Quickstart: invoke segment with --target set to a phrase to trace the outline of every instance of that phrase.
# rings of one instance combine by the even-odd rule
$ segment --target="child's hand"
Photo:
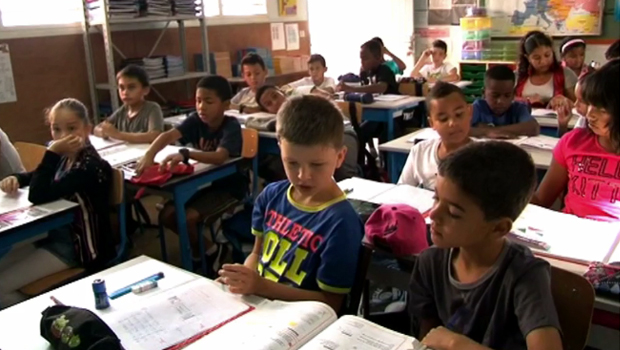
[[[82,138],[74,135],[69,135],[61,139],[54,141],[47,149],[51,151],[60,155],[64,155],[73,154],[77,153],[83,146],[84,142]]]
[[[222,283],[228,285],[229,289],[231,293],[247,295],[245,294],[256,294],[259,288],[260,281],[262,279],[256,270],[241,264],[224,264],[219,272],[218,272],[221,277],[217,279]]]
[[[516,138],[516,135],[506,132],[494,130],[491,130],[487,132],[485,136],[488,138],[493,139],[512,139]]]
[[[345,82],[341,81],[340,81],[336,87],[336,91],[339,92],[349,92],[350,90],[350,86],[348,86]]]
[[[184,161],[184,157],[182,154],[178,153],[176,154],[172,154],[167,156],[162,162],[159,168],[159,172],[163,172],[167,170],[173,169],[175,166]]]
[[[557,95],[550,100],[548,106],[549,108],[555,110],[557,113],[560,109],[564,109],[570,111],[571,111],[573,107],[573,103],[569,99],[564,96],[560,95]]]
[[[9,176],[0,181],[0,190],[5,193],[9,194],[13,194],[17,192],[19,188],[19,184],[18,179],[14,176]]]
[[[425,80],[429,83],[435,83],[439,80],[435,77],[429,77]]]
[[[432,55],[433,51],[432,49],[426,49],[423,53],[423,57],[428,58]]]
[[[471,344],[473,341],[464,336],[460,334],[455,333],[443,327],[438,327],[433,329],[426,335],[422,341],[422,343],[429,348],[435,350],[447,350],[460,349],[465,348],[466,344]]]
[[[556,109],[557,114],[558,126],[561,127],[567,128],[570,121],[572,117],[572,110],[564,107],[563,107]]]
[[[136,176],[137,176],[141,175],[144,171],[146,169],[154,164],[154,160],[151,156],[146,155],[140,159],[137,163],[135,170]]]
[[[529,101],[530,104],[542,104],[543,102],[542,98],[540,95],[536,94],[531,96],[526,97],[527,101]]]
[[[101,128],[104,135],[104,137],[112,137],[112,138],[120,132],[114,127],[114,125],[106,121],[105,121],[101,123]]]

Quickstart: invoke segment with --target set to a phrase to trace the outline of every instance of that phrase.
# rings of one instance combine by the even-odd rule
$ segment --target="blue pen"
[[[160,272],[156,274],[143,279],[111,293],[109,296],[110,299],[115,299],[127,294],[131,293],[132,289],[132,287],[141,283],[149,281],[157,281],[165,277],[163,272]]]

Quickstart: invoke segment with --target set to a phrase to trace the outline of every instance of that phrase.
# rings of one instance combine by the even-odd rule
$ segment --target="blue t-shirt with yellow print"
[[[259,274],[264,278],[298,288],[342,294],[348,293],[353,286],[360,248],[364,232],[363,224],[344,194],[337,198],[318,207],[306,207],[293,201],[290,193],[293,186],[287,180],[269,184],[258,197],[255,203],[252,218],[252,230],[254,235],[263,237],[263,247],[258,266]]]

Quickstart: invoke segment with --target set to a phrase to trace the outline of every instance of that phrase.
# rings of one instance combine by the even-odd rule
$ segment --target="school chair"
[[[355,276],[354,283],[345,301],[345,303],[341,309],[340,315],[357,315],[363,298],[364,296],[364,301],[368,300],[368,296],[365,294],[366,290],[366,278],[372,255],[372,249],[366,245],[361,244]],[[364,305],[364,309],[366,309],[368,305]]]
[[[46,146],[31,143],[23,142],[15,142],[14,145],[21,159],[21,161],[27,173],[35,170],[42,160],[44,155],[47,150]]]
[[[551,289],[563,336],[563,346],[564,350],[583,350],[587,343],[594,306],[595,293],[593,287],[584,277],[556,267],[551,267]]]
[[[251,162],[252,175],[251,179],[252,185],[251,193],[244,201],[252,203],[258,194],[258,146],[259,136],[257,130],[249,128],[242,128],[242,148],[241,157],[244,158],[240,166],[242,168],[247,168],[247,161]],[[209,227],[211,232],[211,237],[215,242],[215,231],[213,225],[222,215],[232,210],[236,207],[243,203],[243,201],[231,201],[207,217],[201,219],[198,225],[198,232],[202,233],[205,227]],[[157,224],[159,228],[160,247],[163,261],[167,263],[167,251],[163,224],[161,222]],[[205,251],[204,235],[199,233],[199,251]],[[206,261],[203,254],[201,257],[201,266],[203,274],[207,274]]]
[[[399,82],[399,92],[401,95],[414,96],[422,96],[426,97],[430,89],[427,81],[422,84],[414,82]]]
[[[357,122],[358,126],[362,121],[362,115],[363,111],[362,104],[358,102],[338,101],[337,100],[337,105],[347,119],[351,120],[352,114],[355,114],[352,116],[356,117]],[[351,111],[351,107],[350,104],[353,103],[355,107],[355,112]]]
[[[110,206],[116,211],[118,211],[119,237],[119,244],[117,247],[117,256],[109,262],[108,266],[113,266],[123,261],[126,256],[127,236],[125,224],[125,203],[124,199],[125,193],[125,183],[123,173],[120,169],[112,169],[112,189],[110,199]],[[90,272],[81,267],[70,268],[42,278],[23,287],[18,291],[29,297],[33,297],[84,277]]]

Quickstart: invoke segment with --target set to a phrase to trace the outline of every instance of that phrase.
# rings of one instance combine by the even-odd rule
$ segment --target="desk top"
[[[74,208],[77,204],[63,199],[41,205],[33,206],[28,200],[29,188],[19,189],[18,194],[12,195],[8,195],[0,191],[0,233],[11,230],[16,228]]]
[[[409,153],[414,144],[413,142],[409,142],[410,139],[415,138],[415,136],[425,131],[427,129],[421,129],[380,145],[379,146],[379,150],[384,152]],[[542,169],[548,169],[552,159],[552,151],[531,147],[523,147],[532,157],[537,168]]]
[[[376,101],[372,103],[368,104],[362,104],[362,109],[403,109],[417,106],[421,102],[425,101],[425,97],[415,96],[406,96],[397,100],[389,101]],[[344,102],[344,100],[340,99],[336,99],[335,102]]]
[[[182,284],[201,277],[183,270],[144,256],[139,257],[39,296],[4,310],[0,311],[0,329],[4,330],[0,339],[0,348],[8,350],[15,349],[38,349],[45,350],[50,349],[49,344],[40,335],[39,323],[42,311],[53,304],[49,296],[54,296],[64,304],[89,309],[99,316],[104,320],[116,311],[126,309],[140,298],[171,289]],[[158,288],[152,290],[139,295],[129,294],[111,302],[111,308],[104,310],[96,310],[91,282],[98,278],[104,278],[108,292],[116,290],[132,283],[141,278],[152,275],[162,271],[166,277],[158,282]],[[19,332],[11,332],[7,330],[19,330]]]

